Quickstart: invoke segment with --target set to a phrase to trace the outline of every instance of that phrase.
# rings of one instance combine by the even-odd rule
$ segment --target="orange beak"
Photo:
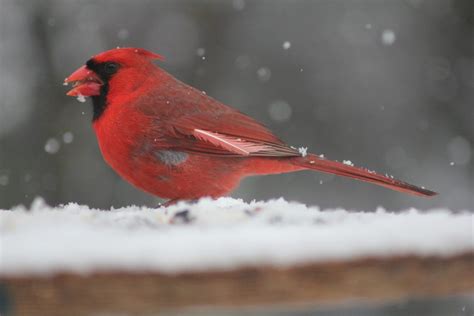
[[[65,79],[64,85],[68,85],[69,83],[73,83],[73,89],[67,92],[67,96],[84,96],[84,97],[100,95],[100,87],[104,84],[102,80],[91,70],[86,67],[87,66],[82,66]]]

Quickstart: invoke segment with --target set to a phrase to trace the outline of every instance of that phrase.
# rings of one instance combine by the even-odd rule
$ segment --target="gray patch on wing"
[[[169,150],[160,150],[155,153],[156,157],[163,163],[166,165],[176,166],[184,162],[188,158],[188,154],[184,152],[175,151]]]

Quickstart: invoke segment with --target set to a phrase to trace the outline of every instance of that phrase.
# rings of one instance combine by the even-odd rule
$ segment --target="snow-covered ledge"
[[[222,198],[216,201],[205,199],[191,205],[183,203],[164,209],[143,208],[134,206],[106,211],[93,209],[72,203],[61,207],[49,207],[41,199],[37,199],[29,210],[19,207],[10,211],[0,211],[0,276],[31,275],[39,274],[46,275],[62,272],[80,273],[112,271],[138,272],[143,271],[165,273],[228,270],[244,267],[265,266],[283,267],[333,261],[344,261],[369,257],[381,258],[411,255],[444,257],[473,252],[473,215],[467,211],[455,213],[445,209],[436,209],[428,211],[408,210],[393,214],[380,209],[375,212],[353,212],[341,209],[325,210],[279,199],[266,202],[247,203],[231,198]]]

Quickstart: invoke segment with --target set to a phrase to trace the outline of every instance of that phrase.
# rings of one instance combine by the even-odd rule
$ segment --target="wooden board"
[[[474,252],[445,258],[409,256],[383,259],[369,258],[352,261],[319,263],[282,268],[270,267],[251,267],[234,270],[170,275],[157,273],[103,272],[85,275],[64,273],[49,277],[4,277],[0,279],[0,303],[4,312],[7,308],[13,315],[77,315],[106,313],[137,314],[153,314],[159,312],[201,306],[248,306],[275,304],[299,304],[338,303],[354,299],[381,301],[393,300],[405,297],[432,297],[457,294],[474,293]]]

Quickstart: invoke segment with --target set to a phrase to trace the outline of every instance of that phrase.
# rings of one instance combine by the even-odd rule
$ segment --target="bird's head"
[[[163,60],[162,56],[140,48],[117,48],[100,53],[94,56],[64,80],[64,85],[73,84],[73,88],[67,92],[67,96],[75,96],[82,100],[86,97],[92,97],[94,105],[94,120],[100,115],[105,108],[106,103],[110,95],[115,96],[125,95],[130,93],[139,86],[148,77],[155,67],[152,67],[152,61],[156,59]]]

